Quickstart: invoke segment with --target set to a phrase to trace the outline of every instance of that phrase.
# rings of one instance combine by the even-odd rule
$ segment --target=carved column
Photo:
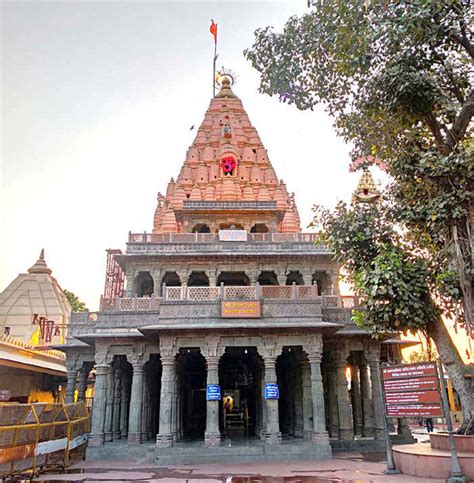
[[[80,370],[79,373],[79,379],[77,389],[78,387],[78,402],[83,401],[85,401],[85,397],[87,388],[87,382],[90,368],[88,367],[84,364]]]
[[[254,269],[247,271],[248,279],[249,277],[249,282],[251,286],[255,286],[258,280],[259,274],[258,270]]]
[[[359,378],[359,371],[357,365],[353,364],[351,367],[351,395],[353,412],[354,426],[354,431],[356,435],[362,435],[363,418],[362,409],[362,405],[360,389]]]
[[[265,399],[266,415],[266,423],[265,440],[266,444],[272,445],[281,444],[281,434],[279,424],[279,403],[278,399]],[[262,356],[264,361],[265,373],[265,385],[270,384],[277,384],[276,363],[277,355],[281,353],[281,346],[277,345],[277,341],[276,337],[264,337],[263,342],[264,346],[262,352]]]
[[[221,440],[221,436],[219,428],[219,405],[220,401],[207,401],[206,406],[207,410],[206,417],[205,444],[207,446],[218,446]],[[219,383],[218,374],[218,368],[220,356],[214,356],[206,355],[207,367],[207,385]]]
[[[65,404],[69,404],[74,402],[74,395],[76,387],[76,380],[78,371],[76,365],[67,365],[67,381],[65,399]]]
[[[148,433],[149,423],[148,419],[149,411],[149,395],[148,380],[146,366],[144,366],[144,371],[142,389],[142,415],[141,424],[142,442],[148,440]]]
[[[366,361],[362,361],[359,365],[361,398],[362,402],[363,421],[362,432],[362,436],[367,437],[374,437],[374,424],[372,402],[372,398],[369,378],[368,373],[368,367]]]
[[[287,277],[286,270],[281,269],[276,272],[276,275],[278,280],[278,284],[281,285],[286,285]]]
[[[154,270],[150,273],[153,279],[153,296],[157,297],[160,296],[161,286],[161,282],[163,274],[161,270]]]
[[[157,447],[169,447],[173,445],[172,422],[173,412],[172,408],[173,404],[173,390],[172,385],[176,376],[175,343],[174,339],[160,339],[160,348],[162,368],[161,391],[160,398],[159,421],[159,432],[156,443]]]
[[[339,428],[339,440],[352,440],[354,436],[351,410],[351,406],[347,382],[346,373],[348,351],[344,346],[336,348],[336,360],[335,358],[336,374],[337,400],[338,406]]]
[[[313,273],[311,269],[302,269],[301,272],[304,284],[305,285],[312,285],[312,283]]]
[[[297,359],[296,362],[293,366],[293,375],[295,412],[295,437],[304,437],[304,423],[303,394],[303,390],[301,370],[301,364]]]
[[[122,372],[121,368],[117,366],[114,370],[114,388],[113,411],[113,439],[115,440],[121,438],[120,425],[121,398],[122,390],[121,386]]]
[[[88,442],[89,446],[98,446],[104,444],[104,428],[105,416],[106,396],[107,374],[108,376],[109,366],[104,362],[97,362],[96,369],[93,404],[91,427],[91,434]]]
[[[311,386],[311,370],[310,365],[306,358],[301,358],[299,361],[301,372],[302,395],[303,409],[303,428],[304,438],[308,440],[312,440],[313,426],[313,406]]]
[[[320,333],[311,337],[308,344],[302,347],[308,355],[311,371],[311,389],[313,409],[313,428],[312,441],[315,442],[325,444],[329,447],[329,437],[326,428],[326,424],[324,400],[324,392],[322,380],[321,366],[322,354],[322,337]]]
[[[105,421],[105,442],[109,442],[112,441],[113,431],[112,427],[113,421],[113,399],[114,395],[113,384],[113,372],[111,364],[109,362],[107,375],[106,380],[106,398]]]
[[[336,368],[334,364],[330,364],[327,368],[328,386],[328,391],[327,395],[328,397],[329,429],[329,433],[331,438],[339,438],[339,417],[337,397],[337,385]]]
[[[143,406],[143,389],[144,363],[140,356],[132,360],[132,365],[133,369],[131,391],[129,418],[129,427],[127,440],[129,444],[142,444],[142,430],[141,426]]]
[[[121,400],[120,419],[121,421],[120,426],[120,430],[122,438],[126,438],[128,435],[128,427],[127,423],[128,419],[128,414],[129,386],[128,375],[126,371],[122,371],[121,394]]]
[[[124,292],[125,297],[134,297],[135,293],[135,273],[136,272],[132,271],[127,272],[125,275],[125,284],[126,288]]]
[[[209,282],[209,286],[213,287],[217,286],[217,271],[214,269],[210,269],[207,274],[208,276]]]
[[[384,421],[382,395],[380,373],[380,346],[373,344],[369,351],[366,352],[366,358],[368,362],[370,370],[370,376],[372,384],[372,403],[374,418],[374,423],[375,439],[380,440],[384,440]]]

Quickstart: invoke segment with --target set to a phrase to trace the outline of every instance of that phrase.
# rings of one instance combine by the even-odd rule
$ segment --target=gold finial
[[[372,176],[368,169],[364,169],[361,177],[352,198],[353,202],[371,203],[375,202],[379,199],[381,195],[376,186]]]

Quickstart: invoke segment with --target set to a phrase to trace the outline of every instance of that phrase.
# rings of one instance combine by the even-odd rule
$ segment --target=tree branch
[[[450,149],[453,149],[455,145],[465,134],[468,126],[472,119],[474,115],[474,90],[472,90],[469,95],[468,95],[464,104],[452,127],[451,132],[454,138],[448,140],[447,144]]]
[[[434,114],[431,112],[425,115],[426,123],[440,149],[444,152],[447,148],[446,143],[441,131],[441,127],[439,123]]]

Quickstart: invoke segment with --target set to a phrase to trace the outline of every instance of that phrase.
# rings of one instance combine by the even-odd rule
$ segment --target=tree
[[[299,109],[310,109],[321,103],[334,118],[336,131],[354,146],[352,157],[367,164],[380,159],[392,179],[389,189],[390,207],[384,216],[387,226],[395,222],[408,232],[402,243],[390,234],[388,244],[375,244],[365,256],[374,271],[368,278],[355,274],[358,290],[368,290],[366,303],[370,304],[371,290],[393,287],[399,269],[408,278],[396,288],[398,296],[409,295],[408,287],[416,285],[425,307],[415,303],[417,326],[425,324],[460,395],[467,423],[474,417],[474,403],[471,384],[461,375],[462,364],[439,315],[440,308],[433,299],[430,291],[434,288],[448,300],[461,300],[463,320],[468,331],[473,328],[474,255],[474,147],[471,122],[474,114],[474,95],[472,72],[474,52],[471,5],[467,0],[344,0],[315,0],[313,11],[301,17],[291,17],[280,34],[268,27],[256,31],[255,45],[244,53],[261,75],[260,91],[272,95],[278,95],[282,101],[295,104]],[[375,299],[373,315],[367,310],[375,332],[411,324],[407,317],[402,323],[403,307],[395,305],[401,312],[396,314]],[[351,260],[350,249],[357,245],[359,233],[357,229],[348,246],[340,246],[340,253],[346,263]],[[355,222],[363,213],[340,208],[335,214],[346,220]],[[419,276],[420,271],[426,275],[428,282],[424,288]],[[388,235],[381,226],[379,236]],[[413,244],[408,252],[406,245],[410,240]],[[373,276],[378,269],[379,281]]]
[[[334,118],[337,132],[354,145],[353,158],[361,157],[376,151],[378,157],[383,159],[388,172],[393,178],[394,218],[407,226],[425,248],[446,259],[457,273],[463,296],[464,316],[469,330],[473,327],[474,259],[474,146],[470,125],[474,112],[474,98],[472,62],[474,58],[473,35],[471,29],[473,11],[468,0],[344,0],[315,0],[313,12],[301,17],[290,17],[282,33],[276,33],[269,27],[257,30],[255,45],[244,53],[261,75],[260,91],[272,95],[277,94],[283,102],[294,103],[299,109],[311,109],[317,104],[323,104]]]
[[[63,291],[67,298],[69,303],[71,306],[73,312],[84,312],[88,311],[88,309],[85,303],[80,300],[79,297],[72,292],[69,291],[65,289]]]
[[[464,365],[449,335],[442,319],[442,314],[451,315],[458,305],[457,293],[453,288],[449,276],[428,251],[421,249],[411,237],[393,225],[391,218],[391,204],[386,201],[380,203],[354,204],[351,208],[341,201],[333,211],[316,207],[314,224],[320,227],[320,240],[333,250],[335,259],[343,265],[349,280],[360,297],[363,309],[354,312],[353,318],[357,324],[372,333],[375,337],[395,331],[412,332],[419,330],[434,340],[440,356],[457,390],[464,412],[464,423],[460,431],[472,430],[474,395],[472,384],[464,376]]]

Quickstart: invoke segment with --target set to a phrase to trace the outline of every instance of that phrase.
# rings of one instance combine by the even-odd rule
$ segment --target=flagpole
[[[215,44],[213,60],[213,98],[215,97],[215,93],[216,73],[216,65],[217,47],[217,34],[215,37]]]

